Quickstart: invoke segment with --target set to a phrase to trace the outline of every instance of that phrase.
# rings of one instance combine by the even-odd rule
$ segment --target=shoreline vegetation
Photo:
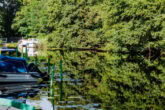
[[[14,36],[28,38],[37,38],[42,42],[37,47],[45,54],[51,55],[53,59],[60,58],[62,57],[65,65],[65,70],[74,73],[77,77],[81,76],[86,81],[83,89],[88,96],[93,100],[97,102],[101,102],[104,107],[108,106],[112,109],[146,109],[150,110],[155,109],[165,109],[165,55],[164,51],[165,47],[165,0],[2,0],[0,3],[4,4],[0,9],[0,37],[10,37]],[[81,52],[59,52],[61,51],[53,52],[56,50],[81,50]],[[96,52],[94,51],[107,51],[107,50],[111,52]],[[50,46],[53,51],[52,52],[48,51]],[[6,1],[10,4],[5,6]],[[89,49],[95,52],[88,52]]]

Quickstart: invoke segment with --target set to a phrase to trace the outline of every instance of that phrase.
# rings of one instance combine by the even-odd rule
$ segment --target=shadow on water
[[[164,67],[165,63],[165,59],[162,57],[160,57],[151,61],[148,58],[141,54],[115,53],[103,52],[77,51],[59,51],[55,52],[47,52],[47,56],[52,56],[52,65],[55,61],[56,67],[55,73],[56,77],[54,85],[56,89],[55,90],[55,102],[59,108],[62,106],[65,108],[70,107],[73,105],[91,105],[89,104],[95,103],[99,105],[97,108],[106,109],[131,109],[129,108],[136,109],[160,109],[164,108],[163,104],[165,104],[163,100],[165,100],[163,91],[165,91],[164,87],[165,71]],[[62,93],[63,97],[62,103],[60,100],[60,78],[58,78],[60,71],[59,65],[60,61],[61,56],[63,60],[63,73],[70,73],[67,75],[65,75],[63,83],[63,89]],[[79,107],[83,109],[83,107],[79,106]]]
[[[42,87],[47,87],[47,85],[45,84],[29,83],[12,83],[14,84],[10,83],[12,84],[1,84],[0,87],[1,94],[0,95],[1,97],[10,96],[21,97],[22,94],[22,97],[31,96],[35,95]]]
[[[90,91],[95,84],[96,83],[92,81],[97,81],[97,77],[99,81],[101,77],[100,73],[99,75],[98,73],[102,71],[102,66],[98,65],[100,61],[99,57],[102,57],[102,53],[92,52],[82,52],[84,51],[78,52],[72,52],[59,51],[55,52],[47,52],[47,54],[44,58],[43,56],[38,58],[41,63],[42,61],[42,65],[40,65],[40,69],[43,69],[43,71],[47,71],[47,67],[46,69],[48,58],[46,57],[50,56],[51,58],[51,70],[54,63],[55,61],[56,69],[55,67],[54,82],[54,93],[55,105],[54,103],[55,108],[60,109],[101,109],[101,101],[97,100],[97,98],[93,98],[92,91]],[[60,65],[60,60],[61,56],[63,60],[63,79],[61,82]],[[41,91],[39,96],[45,96],[45,97],[50,93],[47,91]]]
[[[154,61],[149,61],[144,57],[138,54],[136,55],[108,53],[104,52],[76,51],[55,51],[53,52],[49,51],[38,57],[39,63],[39,68],[43,71],[47,71],[48,56],[52,57],[51,58],[51,73],[53,64],[55,63],[55,69],[53,87],[53,92],[54,104],[55,108],[59,110],[86,109],[105,109],[109,110],[124,109],[160,109],[164,109],[165,99],[164,93],[165,71],[163,67],[165,60],[164,58],[160,58]],[[51,102],[52,97],[50,97],[50,86],[45,87],[37,85],[32,84],[24,86],[27,90],[32,87],[35,92],[36,90],[34,97],[29,100],[34,101],[44,97]],[[60,65],[60,57],[63,61],[63,79],[61,82]],[[14,87],[6,86],[11,89],[5,93],[11,93],[15,90],[11,87]],[[27,93],[28,94],[33,93],[31,88]],[[45,84],[49,84],[51,82],[45,82]],[[22,89],[22,85],[17,86]],[[21,93],[26,93],[25,91]],[[19,88],[16,89],[19,90]]]
[[[54,105],[56,109],[76,109],[83,108],[81,109],[95,108],[100,107],[100,105],[96,103],[96,104],[91,101],[87,100],[85,96],[82,95],[84,94],[78,94],[80,93],[78,89],[82,87],[85,80],[80,77],[77,77],[77,74],[73,72],[75,71],[70,70],[66,70],[65,61],[63,58],[64,64],[63,63],[64,68],[63,75],[63,79],[61,82],[61,78],[59,65],[59,61],[58,59],[54,59],[55,56],[52,56],[52,60],[50,61],[57,61],[55,74],[54,77],[54,97],[55,101]],[[1,98],[5,98],[13,100],[20,102],[26,103],[34,105],[36,104],[40,105],[38,101],[42,101],[42,99],[47,100],[47,99],[51,100],[49,88],[49,82],[45,82],[45,84],[29,83],[10,84],[6,84],[0,85],[0,89],[1,93],[0,96]],[[47,70],[47,59],[44,57],[39,57],[40,65],[40,69],[46,72]],[[59,56],[61,56],[61,55],[59,51]],[[51,66],[53,63],[54,62],[51,62]],[[30,101],[29,99],[30,97]]]

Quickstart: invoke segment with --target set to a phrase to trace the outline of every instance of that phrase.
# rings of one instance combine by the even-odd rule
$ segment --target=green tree
[[[0,7],[3,11],[4,15],[3,13],[3,29],[4,27],[3,37],[19,37],[19,32],[18,34],[16,29],[16,31],[11,28],[11,26],[13,22],[14,16],[15,18],[16,10],[17,12],[21,4],[20,0],[1,0],[0,2],[1,6]]]
[[[65,60],[66,67],[63,68],[74,73],[79,77],[82,77],[86,81],[83,90],[87,90],[87,94],[90,94],[92,99],[102,102],[105,107],[110,106],[107,109],[164,109],[165,91],[165,71],[164,66],[165,59],[163,56],[165,45],[165,4],[165,0],[97,0],[49,0],[46,2],[42,0],[28,2],[31,0],[24,0],[22,8],[17,14],[13,27],[17,29],[23,36],[32,37],[40,37],[46,39],[46,44],[52,47],[61,48],[96,48],[105,47],[103,48],[112,52],[97,56],[90,53],[76,54],[75,56],[73,53],[67,54],[61,54]]]
[[[130,1],[122,0],[113,0],[115,1],[109,0],[105,0],[104,4],[106,5],[105,9],[106,13],[104,25],[104,29],[106,37],[108,38],[110,42],[108,46],[106,47],[112,48],[113,51],[119,51],[133,53],[135,54],[140,52],[141,55],[144,51],[145,56],[150,55],[147,52],[147,50],[151,52],[153,54],[149,57],[154,57],[157,52],[164,48],[164,43],[165,35],[164,31],[165,31],[164,23],[165,16],[164,5],[164,1],[162,0],[157,1],[155,0],[151,1],[145,0],[138,1],[140,0],[128,0]]]
[[[0,37],[3,37],[4,29],[4,12],[2,8],[0,8]]]
[[[88,47],[89,48],[100,47],[103,41],[104,42],[102,38],[103,35],[101,30],[102,26],[102,24],[101,15],[99,14],[98,5],[99,2],[96,0],[49,0],[46,3],[45,0],[39,0],[41,1],[24,2],[26,3],[17,14],[13,28],[18,29],[18,30],[23,36],[32,37],[38,37],[36,36],[42,37],[42,36],[46,37],[48,45],[52,47],[65,48],[79,47],[80,48]]]
[[[160,55],[164,52],[165,38],[165,33],[164,35],[165,27],[164,17],[165,11],[164,12],[165,5],[163,0],[155,0],[151,1],[147,0],[104,0],[104,23],[103,30],[107,39],[109,42],[105,47],[106,49],[110,49],[112,53],[109,55],[107,54],[105,58],[106,63],[105,70],[102,76],[102,80],[97,89],[91,92],[96,93],[99,98],[105,105],[105,107],[108,106],[112,109],[130,109],[128,108],[137,109],[164,109],[164,95],[165,90],[164,86],[165,70],[163,67],[165,65],[163,56]]]
[[[59,14],[55,20],[56,21],[55,24],[57,25],[54,25],[55,29],[49,36],[54,41],[54,45],[55,47],[66,48],[70,47],[71,48],[91,48],[96,47],[96,48],[100,46],[99,44],[101,41],[101,37],[102,33],[101,31],[102,23],[101,18],[97,10],[92,10],[91,5],[92,5],[90,2],[82,1],[78,3],[78,2],[73,1],[69,0],[71,1],[67,1],[64,3],[61,2],[61,7],[57,14]],[[55,18],[54,16],[53,14],[49,14],[52,15],[50,18]],[[52,5],[57,5],[56,2]],[[52,6],[50,7],[54,7],[56,6]]]
[[[34,1],[29,2],[28,0],[24,0],[22,3],[23,5],[20,11],[17,12],[14,22],[15,22],[12,27],[14,27],[12,28],[18,30],[18,32],[20,32],[23,37],[36,37],[43,34],[46,34],[47,32],[45,28],[47,24],[46,25],[48,18],[47,20],[47,16],[45,12],[47,7],[45,7],[46,3],[45,0],[39,1],[34,0]]]

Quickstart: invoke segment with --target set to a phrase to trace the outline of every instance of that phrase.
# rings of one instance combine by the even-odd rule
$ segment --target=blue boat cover
[[[17,72],[22,73],[27,72],[27,68],[26,65],[27,67],[26,60],[23,58],[19,58],[6,56],[0,55],[0,72]]]

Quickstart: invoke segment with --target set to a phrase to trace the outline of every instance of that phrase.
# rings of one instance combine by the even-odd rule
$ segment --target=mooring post
[[[52,101],[51,99],[52,102],[53,110],[54,110],[54,89],[53,85],[54,79],[55,65],[56,64],[53,64],[53,68],[51,76],[50,88],[51,90],[50,89],[51,97]]]
[[[62,101],[63,95],[63,78],[62,65],[62,58],[60,58],[60,75],[61,79],[60,90],[60,101]]]
[[[16,57],[18,57],[18,47],[16,47]]]
[[[26,45],[25,49],[26,47],[25,56],[26,62],[28,59],[28,51],[27,53],[28,50]]]
[[[36,54],[35,59],[35,65],[38,66],[38,59]]]
[[[47,74],[49,75],[49,79],[51,79],[50,66],[50,56],[48,56],[48,67]],[[50,93],[48,93],[48,98],[50,95]],[[48,87],[48,91],[50,88],[51,87]]]
[[[23,59],[24,56],[23,51],[23,47],[22,45],[21,52],[21,56]]]
[[[48,56],[48,74],[50,74],[50,56]]]

